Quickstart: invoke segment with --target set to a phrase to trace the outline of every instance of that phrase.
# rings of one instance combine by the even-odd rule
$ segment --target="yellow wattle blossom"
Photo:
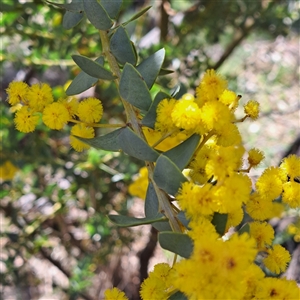
[[[65,106],[69,113],[70,117],[74,117],[76,114],[78,109],[78,105],[79,105],[78,101],[76,97],[70,97],[63,99],[59,99],[58,102],[59,103],[63,104]]]
[[[160,131],[165,134],[166,133],[173,131],[175,128],[175,126],[171,116],[174,107],[178,100],[174,99],[164,99],[158,104],[156,112],[157,116],[155,124],[155,130]]]
[[[211,69],[206,71],[199,85],[196,89],[196,98],[195,102],[200,106],[198,107],[202,107],[205,102],[218,100],[220,96],[224,91],[227,87],[227,81],[219,74],[214,71],[216,70]]]
[[[104,293],[104,299],[102,300],[128,300],[128,299],[123,291],[119,290],[119,289],[114,287],[114,288],[106,290]]]
[[[2,164],[0,166],[0,180],[7,181],[12,180],[19,169],[14,165],[10,162],[12,161],[7,160]]]
[[[283,171],[279,168],[275,167],[270,167],[266,169],[265,170],[259,178],[256,183],[256,187],[258,191],[262,197],[271,200],[273,200],[280,196],[285,178]]]
[[[272,249],[268,249],[268,255],[263,261],[264,265],[272,272],[278,274],[285,271],[289,262],[291,258],[290,254],[285,248],[280,245],[274,245]]]
[[[167,263],[161,263],[154,266],[154,271],[150,272],[149,277],[145,279],[141,285],[140,294],[142,300],[158,299],[163,300],[167,300],[170,295],[170,291],[172,291],[171,275],[172,269]]]
[[[288,280],[285,278],[279,278],[265,277],[259,282],[257,288],[254,299],[261,300],[296,300],[300,299],[300,290],[295,280]]]
[[[21,132],[26,133],[32,132],[34,131],[39,120],[39,116],[34,113],[28,106],[22,106],[16,113],[14,118],[14,122],[17,130]]]
[[[216,198],[214,194],[214,188],[211,184],[207,184],[201,187],[201,186],[188,182],[184,182],[179,190],[178,194],[177,194],[176,198],[179,203],[180,207],[185,211],[188,217],[196,218],[205,215],[209,215],[216,211],[217,211],[217,207],[215,199]]]
[[[70,116],[69,112],[67,109],[63,104],[59,102],[55,102],[45,107],[44,111],[43,109],[43,114],[42,119],[45,125],[51,129],[60,130],[65,126],[70,118]]]
[[[230,110],[234,111],[238,106],[238,102],[240,98],[240,97],[237,96],[236,93],[230,90],[225,90],[220,96],[219,101],[228,106]]]
[[[228,212],[228,218],[227,220],[225,232],[227,232],[228,231],[230,227],[235,227],[239,225],[242,221],[244,216],[244,212],[242,208],[240,207],[235,210],[230,210],[232,211]]]
[[[13,106],[22,102],[26,102],[29,89],[28,85],[24,82],[16,81],[12,81],[6,90],[8,97],[7,99],[9,104]]]
[[[294,154],[292,154],[282,160],[280,167],[290,178],[290,179],[292,182],[295,178],[300,177],[300,157]]]
[[[95,135],[94,129],[92,127],[88,127],[82,124],[77,124],[73,126],[71,130],[70,143],[71,145],[76,151],[81,152],[90,148],[90,146],[83,142],[77,139],[76,136],[89,139],[93,138]]]
[[[246,209],[251,218],[255,220],[263,221],[269,219],[273,216],[272,213],[273,205],[272,201],[265,198],[261,196],[258,192],[255,192],[250,195],[250,198],[246,205]]]
[[[227,125],[223,127],[216,130],[217,144],[218,145],[225,147],[236,145],[240,145],[242,141],[242,138],[238,128],[235,124],[229,123]]]
[[[247,116],[251,118],[252,120],[256,120],[258,118],[259,114],[259,104],[258,102],[254,100],[249,100],[244,106],[244,111],[246,115]]]
[[[250,226],[250,236],[254,238],[256,241],[258,250],[260,251],[264,251],[266,250],[266,246],[270,246],[271,245],[274,238],[274,230],[272,226],[268,223],[266,222],[262,222],[254,221],[249,224]]]
[[[244,278],[245,283],[246,281],[247,288],[246,292],[243,298],[244,300],[253,299],[254,299],[254,295],[256,294],[257,288],[260,282],[265,276],[264,272],[262,271],[260,267],[255,264],[251,264],[245,271]]]
[[[33,84],[29,89],[27,96],[28,102],[28,106],[34,111],[38,112],[42,112],[45,107],[53,102],[54,100],[51,87],[48,84],[44,83],[36,83],[38,84]]]
[[[146,194],[148,185],[148,171],[147,167],[143,167],[139,170],[139,174],[137,178],[138,179],[135,179],[133,183],[130,184],[128,188],[128,192],[133,196],[140,197],[138,198],[144,199],[146,198]]]
[[[290,181],[283,184],[283,188],[282,201],[287,204],[292,208],[299,208],[300,206],[300,183],[294,182],[295,181]]]
[[[251,167],[255,167],[259,165],[260,163],[264,158],[264,153],[258,149],[254,148],[248,151],[248,162]]]
[[[176,127],[180,129],[191,130],[195,129],[199,123],[200,117],[200,110],[198,106],[195,102],[190,101],[180,100],[175,105],[172,111],[171,116],[172,120]]]
[[[92,97],[85,99],[79,103],[77,111],[77,114],[80,120],[86,123],[95,123],[100,121],[102,117],[103,113],[103,107],[101,102],[99,99]]]

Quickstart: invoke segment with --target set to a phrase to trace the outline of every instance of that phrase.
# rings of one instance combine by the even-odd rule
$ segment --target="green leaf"
[[[107,30],[111,28],[113,24],[113,22],[110,18],[108,14],[101,4],[96,1],[98,0],[90,0],[86,1],[87,0],[83,1],[84,6],[84,10],[88,19],[94,27],[100,30]]]
[[[128,127],[118,129],[108,134],[103,136],[99,136],[92,139],[87,139],[75,137],[87,144],[95,148],[100,149],[111,151],[118,151],[123,150],[127,154],[131,156],[145,161],[149,161],[154,162],[160,154],[152,148],[141,138]]]
[[[71,95],[75,95],[81,93],[85,91],[94,85],[98,80],[98,78],[93,77],[89,75],[82,71],[73,79],[73,80],[71,84],[69,86],[66,91],[66,94],[70,96]],[[101,65],[105,64],[104,63],[104,59],[102,56],[98,58],[95,61]]]
[[[164,99],[168,98],[169,100],[170,96],[164,92],[161,91],[157,93],[157,94],[155,97],[154,101],[153,101],[149,110],[142,120],[142,124],[150,128],[154,129],[154,127],[156,120],[157,115],[156,112],[158,104]]]
[[[184,211],[180,211],[177,215],[177,219],[187,228],[189,228],[188,225],[190,221],[190,220],[187,219]]]
[[[145,216],[148,218],[160,218],[164,216],[163,214],[159,212],[159,205],[158,198],[152,183],[150,182],[149,181],[145,202]],[[153,227],[157,229],[159,231],[170,231],[172,230],[169,224],[170,223],[163,222],[160,222],[153,224]]]
[[[87,57],[79,55],[72,55],[72,57],[75,62],[84,72],[93,77],[105,80],[112,80],[116,78],[110,71],[106,70],[103,66]]]
[[[178,167],[167,157],[162,154],[161,154],[158,159],[154,170],[153,178],[155,182],[160,188],[166,192],[171,195],[176,195],[178,191],[178,190],[183,182],[187,181],[187,180]]]
[[[130,63],[126,63],[122,74],[119,87],[119,91],[122,98],[131,104],[138,108],[142,110],[147,111],[152,103],[151,96],[146,84],[144,80],[138,71]]]
[[[107,134],[102,136],[98,136],[94,138],[90,139],[83,138],[79,137],[76,136],[76,138],[85,143],[97,149],[100,149],[108,151],[120,151],[121,149],[119,138],[119,137],[124,129],[125,128],[121,128],[116,130],[115,130]]]
[[[122,4],[122,0],[101,0],[101,4],[108,14],[110,18],[115,19],[116,19],[120,10]]]
[[[84,11],[83,2],[83,0],[73,0],[71,3],[61,4],[49,1],[46,0],[46,3],[53,5],[62,9],[64,9],[71,12],[79,12],[79,13]]]
[[[163,63],[165,56],[165,49],[160,49],[152,55],[140,63],[137,67],[137,69],[139,72],[143,77],[149,89],[152,87],[159,73]]]
[[[120,215],[108,215],[108,217],[110,220],[110,221],[119,226],[124,227],[130,227],[142,225],[147,224],[152,224],[156,222],[166,222],[169,220],[165,217],[155,218],[139,218],[131,217]]]
[[[159,153],[148,145],[146,141],[145,141],[141,138],[132,130],[128,127],[127,127],[123,129],[122,133],[119,137],[119,141],[121,146],[121,149],[127,154],[136,158],[146,161],[155,162],[159,155]]]
[[[132,17],[127,21],[121,24],[124,26],[125,26],[131,22],[135,20],[141,16],[148,11],[151,7],[152,6],[149,6],[140,11]]]
[[[177,167],[181,170],[182,170],[187,166],[191,159],[198,145],[200,140],[200,136],[198,134],[194,134],[186,140],[180,144],[164,153],[164,155],[168,157],[172,162],[176,164]]]
[[[249,234],[250,232],[250,227],[249,223],[244,224],[238,231],[239,236],[240,235],[246,232],[247,233]]]
[[[135,65],[137,60],[137,56],[136,55],[132,44],[130,40],[126,30],[124,27],[120,26],[113,35],[110,41],[110,48],[112,53],[116,58],[119,63],[123,65],[127,62],[128,62],[133,65]]]
[[[193,251],[193,242],[191,238],[186,234],[175,232],[160,232],[158,236],[158,239],[161,246],[163,248],[177,254],[181,256],[181,257],[188,258],[190,257]]]
[[[66,12],[63,17],[63,27],[68,30],[76,26],[82,19],[84,14],[82,13],[67,11]]]
[[[213,218],[211,222],[215,227],[218,234],[220,234],[222,236],[224,235],[226,227],[227,220],[228,218],[228,214],[223,214],[215,212],[213,216]]]
[[[173,294],[173,295],[168,298],[168,300],[188,300],[188,299],[182,292],[178,291],[177,292]]]

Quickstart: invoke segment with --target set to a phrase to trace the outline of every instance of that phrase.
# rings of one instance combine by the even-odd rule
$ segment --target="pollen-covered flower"
[[[300,291],[295,280],[288,280],[285,278],[264,277],[260,281],[257,287],[254,299],[261,300],[298,300],[300,295]]]
[[[6,181],[7,180],[12,180],[14,177],[16,173],[19,169],[14,165],[10,162],[12,161],[7,160],[1,165],[0,166],[0,180]]]
[[[157,299],[164,300],[168,300],[169,296],[168,292],[171,286],[170,276],[170,272],[172,271],[169,265],[165,263],[162,263],[160,264],[155,265],[154,269],[151,273],[150,271],[149,277],[145,279],[141,285],[140,294],[142,300]]]
[[[8,103],[11,105],[15,105],[21,102],[26,102],[28,92],[29,88],[27,84],[24,82],[16,81],[12,81],[14,82],[11,82],[6,90],[6,91],[8,95]]]
[[[264,265],[272,272],[278,274],[285,271],[289,262],[291,258],[290,254],[285,248],[280,245],[274,245],[272,249],[268,249],[268,255],[263,261]]]
[[[103,113],[103,108],[102,104],[100,100],[96,98],[90,97],[80,102],[78,108],[77,114],[80,120],[86,123],[94,123],[99,122],[102,117]]]
[[[81,152],[90,148],[90,146],[83,142],[77,139],[76,136],[84,138],[89,139],[93,138],[95,135],[94,129],[92,127],[88,127],[83,124],[77,124],[73,126],[71,130],[70,143],[71,145],[76,151]]]
[[[241,97],[237,96],[235,92],[229,90],[225,90],[221,95],[219,99],[219,101],[228,106],[230,110],[234,111],[237,107],[238,106],[238,102],[240,98]]]
[[[15,125],[17,130],[24,133],[33,132],[35,129],[36,125],[37,125],[39,120],[39,116],[35,114],[32,111],[28,106],[22,106],[21,109],[16,112],[14,120]]]
[[[69,112],[65,106],[62,103],[56,102],[45,107],[43,111],[43,115],[42,119],[45,125],[50,128],[53,129],[57,130],[61,130],[68,121],[70,118]]]
[[[226,232],[228,231],[230,227],[235,227],[239,225],[242,221],[244,216],[244,212],[242,208],[240,207],[235,210],[231,210],[228,214],[228,216],[225,231]]]
[[[262,174],[259,178],[256,183],[256,187],[259,192],[261,196],[267,199],[273,200],[280,196],[280,195],[282,191],[282,187],[285,177],[283,172],[280,168],[274,167],[268,167]]]
[[[238,128],[235,124],[229,123],[225,126],[220,128],[216,131],[217,141],[217,145],[219,145],[225,147],[242,144],[241,143],[242,141],[241,135]]]
[[[296,154],[292,154],[282,160],[280,167],[290,178],[290,179],[292,182],[295,178],[300,177],[300,157],[295,155]]]
[[[248,162],[251,167],[254,167],[259,165],[260,163],[264,158],[264,153],[258,149],[254,148],[248,151]]]
[[[221,130],[229,124],[233,119],[233,115],[232,113],[226,105],[220,102],[216,101],[210,101],[212,102],[208,102],[202,107],[201,112],[201,119],[203,123],[204,123],[208,130],[216,129],[217,130]]]
[[[33,110],[38,112],[42,112],[45,107],[50,104],[54,101],[51,88],[48,84],[44,83],[36,83],[38,84],[33,84],[29,89],[27,96],[28,100],[28,106]]]
[[[210,101],[218,100],[220,96],[227,87],[227,81],[219,74],[214,71],[216,70],[211,69],[207,70],[202,79],[199,86],[197,87],[196,92],[196,103],[201,107],[205,102]]]
[[[283,184],[283,188],[282,201],[287,204],[292,208],[299,208],[300,206],[300,184],[296,182],[292,181],[290,181]]]
[[[258,250],[261,251],[266,250],[266,246],[267,246],[271,245],[274,238],[274,230],[272,226],[270,224],[266,222],[261,222],[255,221],[250,223],[250,234],[256,241]]]
[[[198,106],[195,102],[181,100],[176,103],[171,114],[171,117],[173,122],[179,129],[192,130],[196,128],[199,123],[200,117],[200,110]]]
[[[163,99],[158,105],[156,110],[157,116],[155,125],[155,129],[162,132],[163,133],[171,132],[175,127],[175,126],[171,117],[172,112],[174,107],[177,102],[177,100],[173,99]]]
[[[246,205],[246,209],[251,218],[262,221],[266,220],[272,217],[272,212],[273,206],[272,202],[268,199],[262,197],[258,192],[255,192],[250,195],[250,198]]]
[[[128,299],[123,291],[119,290],[119,289],[114,287],[114,288],[106,290],[104,293],[104,300],[128,300]]]
[[[244,106],[244,111],[247,116],[254,120],[256,120],[258,118],[259,114],[259,104],[258,102],[254,100],[249,100]]]
[[[59,99],[58,102],[59,103],[63,104],[65,106],[69,113],[70,117],[72,117],[76,115],[78,107],[78,101],[76,97],[70,97],[63,99]]]
[[[188,182],[184,182],[179,190],[179,192],[176,198],[181,208],[186,211],[187,216],[194,218],[196,218],[202,215],[209,215],[213,213],[217,209],[215,200],[214,189],[211,184],[207,184],[201,187],[201,186]]]

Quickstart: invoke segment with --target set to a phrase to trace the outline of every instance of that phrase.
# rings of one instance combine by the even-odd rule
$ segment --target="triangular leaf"
[[[82,11],[81,13],[76,12],[66,11],[66,12],[63,17],[63,27],[67,30],[68,30],[76,26],[82,19],[84,15]]]
[[[164,92],[160,91],[161,92],[158,92],[149,110],[142,120],[142,124],[150,128],[154,129],[154,127],[156,120],[157,115],[156,112],[158,104],[164,99],[166,99],[170,98],[170,96]]]
[[[193,242],[191,238],[186,234],[175,232],[160,232],[158,236],[158,239],[161,246],[163,248],[177,254],[181,256],[181,257],[188,258],[190,257],[193,251]]]
[[[125,127],[127,128],[121,128],[103,136],[99,136],[91,139],[87,139],[75,137],[87,144],[95,148],[100,149],[111,151],[118,151],[122,150],[127,154],[131,156],[145,161],[149,161],[154,162],[160,154],[149,146],[146,142],[130,129],[131,128]]]
[[[127,21],[122,24],[124,26],[125,26],[129,23],[135,20],[141,16],[148,11],[151,7],[152,6],[149,6],[143,9],[133,16]]]
[[[151,96],[146,84],[144,80],[138,71],[130,63],[126,63],[122,74],[119,87],[119,91],[122,98],[131,104],[142,110],[147,111],[152,103]]]
[[[249,223],[244,224],[238,231],[239,236],[240,235],[246,232],[247,233],[249,234],[250,232],[250,227]]]
[[[93,77],[105,80],[112,80],[116,78],[110,71],[106,70],[103,66],[87,57],[79,55],[72,55],[72,57],[75,62],[84,72]]]
[[[152,55],[140,63],[137,67],[137,69],[139,72],[143,77],[149,89],[151,89],[159,73],[165,57],[165,51],[164,49],[160,49]]]
[[[113,24],[113,22],[110,18],[105,10],[101,4],[96,1],[98,0],[90,0],[86,1],[83,1],[84,6],[84,10],[88,19],[94,27],[100,30],[107,30],[111,28]]]
[[[158,76],[163,76],[168,75],[174,73],[174,71],[173,70],[161,68],[159,72]]]
[[[120,10],[122,4],[122,0],[101,0],[101,4],[108,14],[110,18],[115,19],[117,17]]]
[[[163,214],[159,212],[159,205],[157,196],[154,188],[152,183],[150,182],[149,181],[145,202],[145,216],[148,218],[158,218],[163,217]],[[154,224],[153,223],[153,227],[157,229],[159,231],[170,231],[172,230],[169,223],[165,222],[159,222]]]
[[[177,219],[187,228],[189,228],[188,225],[190,221],[190,220],[187,219],[184,211],[180,211],[177,215]]]
[[[155,182],[160,188],[166,192],[171,195],[175,195],[183,182],[187,181],[186,177],[182,174],[179,168],[167,157],[162,154],[161,154],[158,159],[154,170],[153,178]]]
[[[157,151],[152,148],[141,138],[132,130],[128,127],[124,128],[123,128],[121,135],[119,137],[119,142],[122,150],[129,155],[142,160],[147,161],[154,162],[158,158],[159,154]]]
[[[53,2],[46,0],[47,3],[65,10],[73,12],[83,12],[84,10],[83,4],[83,0],[74,0],[70,3],[61,4]]]
[[[137,58],[132,44],[126,31],[124,27],[120,26],[113,35],[110,41],[110,48],[113,55],[115,56],[119,63],[123,65],[127,62],[128,62],[133,65],[135,65],[137,60]]]
[[[115,224],[122,227],[130,227],[148,224],[152,224],[156,222],[166,222],[169,220],[165,217],[155,218],[138,218],[120,215],[108,215],[108,218]]]
[[[75,95],[81,93],[85,91],[91,87],[95,85],[98,80],[98,78],[93,77],[89,75],[82,71],[73,79],[73,80],[71,84],[69,86],[66,91],[66,94],[70,96],[71,95]],[[98,58],[95,61],[101,65],[105,64],[104,63],[104,60],[102,56]]]
[[[213,216],[213,218],[211,222],[215,227],[218,234],[220,234],[222,237],[225,233],[226,225],[228,217],[228,214],[223,214],[216,212],[215,212]]]
[[[93,147],[97,149],[100,149],[110,151],[120,151],[121,149],[120,140],[119,142],[119,137],[124,129],[125,128],[121,128],[116,130],[115,130],[105,135],[94,137],[96,138],[89,139],[77,137],[76,138]]]
[[[183,142],[177,146],[171,149],[166,152],[164,152],[165,157],[166,156],[174,162],[179,169],[182,170],[187,166],[191,159],[198,145],[200,140],[200,136],[197,134],[193,134],[193,135]]]

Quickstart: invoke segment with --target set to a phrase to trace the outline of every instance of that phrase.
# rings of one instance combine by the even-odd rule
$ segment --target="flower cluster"
[[[145,127],[144,132],[149,144],[162,151],[173,148],[194,133],[200,134],[202,138],[187,168],[182,173],[189,179],[182,184],[175,198],[179,206],[185,213],[190,222],[186,233],[192,238],[194,245],[193,252],[190,258],[182,260],[166,271],[171,279],[168,286],[163,285],[163,280],[158,281],[160,274],[157,267],[143,283],[140,291],[142,299],[166,299],[177,290],[182,292],[190,299],[298,299],[300,291],[295,281],[290,281],[283,278],[270,278],[262,271],[267,269],[274,274],[284,273],[291,258],[289,252],[282,246],[274,243],[274,230],[267,221],[274,217],[280,217],[285,207],[300,208],[300,158],[294,155],[285,158],[279,167],[268,167],[255,182],[255,189],[247,173],[264,159],[264,155],[258,148],[249,149],[247,162],[242,160],[247,153],[241,143],[241,136],[236,123],[241,122],[248,118],[255,120],[259,114],[259,104],[252,99],[244,107],[245,116],[238,120],[234,114],[239,102],[240,96],[227,89],[227,82],[213,70],[208,70],[196,90],[196,96],[186,94],[180,99],[163,99],[157,107],[157,117],[154,131]],[[248,229],[225,237],[219,234],[211,221],[215,213],[227,215],[226,233],[230,227],[240,226],[246,214],[252,219],[248,224]],[[135,190],[136,181],[129,190]],[[138,195],[145,197],[145,192]]]
[[[7,89],[8,99],[9,104],[14,107],[15,115],[14,122],[17,130],[26,133],[34,131],[41,118],[46,126],[54,130],[61,130],[68,122],[76,123],[71,130],[70,142],[72,147],[79,152],[89,148],[89,146],[76,138],[76,136],[89,139],[95,136],[94,128],[95,124],[101,120],[103,112],[102,102],[98,99],[90,97],[80,102],[74,97],[62,99],[54,100],[50,86],[44,83],[38,83],[28,87],[27,83],[14,81],[10,83]]]

